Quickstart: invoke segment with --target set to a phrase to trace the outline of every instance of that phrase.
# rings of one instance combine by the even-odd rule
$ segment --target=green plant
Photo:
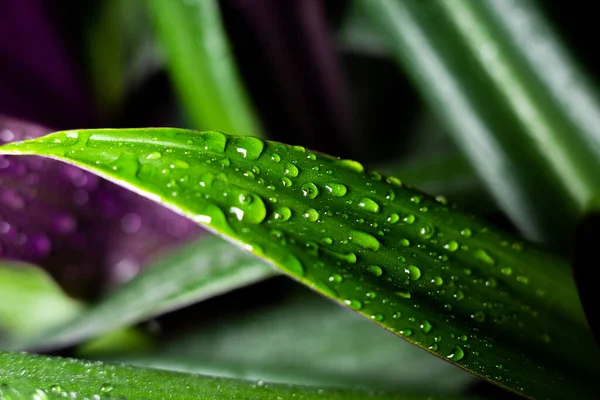
[[[135,193],[200,225],[217,236],[200,237],[155,261],[153,252],[140,262],[154,264],[87,305],[68,297],[39,267],[6,261],[0,268],[0,301],[9,305],[27,299],[26,310],[0,305],[0,328],[7,332],[0,344],[6,350],[50,351],[76,345],[75,360],[0,351],[0,398],[93,398],[233,398],[382,399],[471,398],[487,394],[465,390],[473,378],[426,353],[430,353],[506,390],[493,394],[500,398],[515,394],[537,399],[596,398],[597,348],[591,329],[597,323],[586,301],[585,315],[567,260],[575,258],[578,276],[589,276],[584,253],[589,254],[600,167],[600,125],[595,124],[600,109],[593,87],[571,60],[538,9],[530,1],[402,0],[355,1],[348,9],[339,36],[349,47],[375,49],[394,56],[449,135],[439,137],[426,125],[414,134],[426,143],[411,144],[416,162],[376,164],[377,158],[360,151],[354,138],[345,150],[369,164],[265,139],[235,68],[216,2],[150,1],[148,9],[166,51],[166,62],[194,126],[224,130],[239,128],[247,136],[174,128],[70,129],[48,134],[9,120],[4,130],[12,135],[0,149],[11,169],[0,178],[5,207],[21,210],[11,193],[29,195],[20,185],[25,175],[16,166],[24,156],[39,156],[73,165],[69,173],[97,175]],[[136,324],[202,301],[178,320],[207,319],[188,333],[160,334]],[[95,82],[113,82],[109,88],[98,88],[105,110],[117,110],[122,104],[126,63],[104,70],[94,65]],[[232,8],[251,20],[254,11],[263,10],[258,39],[270,38],[282,18],[273,2],[259,0],[248,13]],[[115,194],[125,212],[116,214],[124,233],[139,234],[145,203],[127,203]],[[160,225],[140,236],[105,236],[133,243],[177,242]],[[223,305],[221,295],[237,289],[251,293],[264,295],[263,305]],[[55,213],[57,188],[41,180],[32,199]],[[276,43],[258,41],[285,71],[288,54]],[[333,82],[321,89],[332,111],[343,109]],[[43,261],[20,255],[16,242],[6,240],[7,255],[34,264]],[[287,10],[296,18],[307,18],[315,4],[299,3]],[[122,46],[110,36],[104,45],[95,34],[91,53]],[[117,2],[107,1],[101,16],[132,12]],[[363,320],[313,295],[313,291],[362,316]],[[347,136],[341,110],[330,124]],[[28,245],[44,256],[44,245],[31,234]],[[304,114],[324,118],[318,111],[292,101]],[[291,83],[282,90],[293,100],[301,91]],[[505,214],[504,230],[485,217]],[[586,218],[575,240],[575,257],[571,252],[575,226]],[[41,309],[50,314],[55,307],[62,312],[53,318],[40,318]],[[67,292],[77,290],[77,280],[62,283]],[[308,292],[287,281],[288,277],[313,290]],[[0,233],[11,234],[11,225],[4,221]],[[332,144],[312,138],[322,150]],[[397,338],[421,347],[415,351]],[[158,322],[168,327],[169,314]],[[412,188],[423,185],[431,194]]]

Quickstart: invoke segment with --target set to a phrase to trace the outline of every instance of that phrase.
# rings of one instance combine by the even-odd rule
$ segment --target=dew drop
[[[382,275],[383,273],[383,271],[381,267],[377,265],[369,265],[368,268],[369,272],[378,277]]]
[[[289,220],[292,215],[292,211],[287,207],[280,207],[275,210],[273,214],[273,218],[276,220],[284,222],[285,221]]]
[[[384,318],[382,314],[373,314],[375,315],[371,315],[370,318],[375,321],[382,321]]]
[[[432,326],[427,320],[423,320],[420,325],[420,329],[426,334],[430,332],[432,328]]]
[[[398,331],[400,334],[406,337],[408,337],[412,336],[413,332],[411,329],[402,329]]]
[[[395,294],[401,297],[406,299],[410,299],[411,297],[411,296],[410,292],[406,291],[397,291]]]
[[[152,160],[153,159],[160,159],[162,156],[160,152],[155,152],[148,154],[146,157],[146,159]]]
[[[387,218],[387,222],[394,224],[399,221],[399,215],[395,213],[390,213]]]
[[[292,181],[287,177],[282,177],[282,185],[285,187],[291,187],[292,185]]]
[[[447,357],[449,359],[453,361],[458,361],[464,358],[465,354],[463,350],[460,346],[453,346],[450,353]]]
[[[365,197],[361,198],[358,204],[358,206],[367,211],[373,213],[379,213],[380,209],[380,206],[376,202],[371,199]]]
[[[412,224],[414,223],[416,219],[414,215],[413,214],[409,214],[404,217],[403,221],[408,224]]]
[[[330,276],[329,279],[330,282],[341,283],[343,281],[343,277],[341,275],[337,274],[334,274]]]
[[[185,162],[187,161],[179,160],[175,160],[171,162],[170,168],[189,169],[190,167],[189,163]]]
[[[524,276],[517,276],[517,281],[523,284],[528,284],[529,282],[529,278]]]
[[[325,237],[321,239],[321,241],[323,244],[330,245],[334,242],[333,241],[330,237]]]
[[[461,229],[460,234],[463,236],[467,238],[471,237],[472,235],[472,231],[468,228],[466,228],[462,230]]]
[[[381,245],[379,241],[373,236],[365,232],[354,230],[349,230],[349,239],[361,247],[368,250],[377,251],[379,250]]]
[[[294,178],[298,176],[299,175],[299,171],[297,167],[294,165],[290,163],[286,163],[284,166],[284,174],[289,177],[292,178]]]
[[[506,268],[502,268],[501,271],[504,275],[508,276],[512,275],[513,271],[512,268],[508,267],[504,267]]]
[[[282,160],[281,159],[280,155],[274,152],[274,153],[271,154],[271,160],[276,163],[278,163]]]
[[[198,138],[200,142],[200,146],[204,148],[204,150],[222,153],[225,151],[225,147],[227,142],[227,136],[221,132],[215,131],[207,131],[200,134]]]
[[[232,143],[235,148],[236,152],[244,158],[248,160],[257,160],[260,156],[264,148],[264,142],[257,138],[250,136],[244,136],[240,137],[235,137],[232,142]]]
[[[358,310],[362,309],[363,306],[361,302],[357,300],[352,299],[350,300],[345,300],[344,303],[352,309],[354,310]]]
[[[336,163],[341,166],[349,170],[360,173],[364,172],[364,166],[358,162],[353,160],[338,160]]]
[[[472,318],[479,322],[484,322],[485,318],[485,314],[481,311],[476,311],[473,315],[472,313]]]
[[[328,183],[324,185],[326,189],[333,197],[341,197],[345,196],[347,192],[347,188],[344,184],[334,183]]]
[[[401,239],[399,242],[402,247],[409,247],[410,245],[410,241],[407,239]]]
[[[452,252],[456,251],[459,247],[459,245],[456,241],[452,240],[450,240],[443,246],[445,250]]]
[[[319,218],[320,216],[318,212],[314,208],[310,208],[304,211],[303,217],[307,219],[308,221],[312,222],[316,222]]]
[[[435,233],[435,228],[432,226],[428,224],[426,224],[421,227],[420,232],[421,236],[422,236],[426,239],[428,239],[432,237]]]
[[[303,195],[304,196],[310,198],[308,199],[312,199],[316,198],[319,193],[319,191],[317,187],[314,183],[310,182],[303,184],[301,188]]]
[[[405,272],[408,273],[411,280],[418,280],[421,276],[421,271],[417,266],[413,265],[408,265],[410,266],[405,267]]]
[[[443,283],[443,279],[441,277],[437,276],[435,276],[432,280],[431,282],[437,286],[441,286]]]

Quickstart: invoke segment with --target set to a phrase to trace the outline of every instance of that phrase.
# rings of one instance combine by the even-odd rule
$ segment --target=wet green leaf
[[[170,72],[183,104],[195,127],[205,129],[215,129],[232,133],[261,136],[260,126],[248,99],[236,68],[235,63],[221,19],[218,2],[214,0],[150,0],[148,5],[156,25],[159,38],[164,48]]]
[[[243,252],[218,237],[209,237],[190,244],[142,271],[132,280],[121,286],[84,312],[50,330],[35,331],[35,336],[13,344],[11,348],[26,348],[47,349],[69,345],[137,323],[152,317],[255,282],[276,275],[275,270],[257,258]]]
[[[593,363],[598,350],[588,330],[566,261],[538,249],[461,212],[442,199],[435,199],[401,184],[400,180],[367,171],[356,161],[341,160],[294,146],[213,132],[198,133],[177,129],[154,129],[67,131],[1,147],[0,154],[37,154],[73,163],[170,207],[280,268],[285,273],[411,342],[459,366],[510,389],[536,398],[594,397],[596,373]]]
[[[170,399],[199,399],[266,400],[300,398],[308,400],[352,400],[356,399],[391,400],[452,399],[448,396],[433,397],[414,395],[396,395],[358,391],[350,391],[279,385],[211,377],[120,365],[113,365],[79,360],[0,352],[0,398],[13,400],[83,398],[107,400],[116,398],[157,400]]]
[[[532,1],[518,0],[497,1],[493,0],[472,1],[450,0],[382,0],[357,3],[371,16],[373,25],[381,30],[390,49],[407,72],[430,107],[444,123],[502,208],[526,235],[537,240],[544,240],[563,250],[568,249],[573,226],[586,204],[600,188],[600,149],[598,116],[600,108],[598,98],[585,76],[574,64]]]
[[[82,304],[66,295],[51,277],[43,270],[35,266],[0,260],[0,337],[4,335],[8,339],[35,334],[56,324],[61,323],[79,314],[83,307]],[[0,347],[5,347],[5,343],[1,343]]]

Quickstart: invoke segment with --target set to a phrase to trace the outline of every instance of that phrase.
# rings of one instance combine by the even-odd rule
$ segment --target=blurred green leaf
[[[260,260],[239,250],[218,237],[208,237],[187,245],[139,273],[135,278],[110,293],[102,300],[71,320],[49,330],[36,331],[37,335],[14,343],[12,348],[26,348],[47,349],[69,345],[116,330],[152,317],[235,289],[275,275],[276,271]]]
[[[0,339],[5,335],[7,340],[34,334],[56,324],[61,323],[79,314],[82,309],[82,304],[66,295],[51,277],[43,270],[35,266],[0,260]],[[5,347],[3,342],[0,347]]]
[[[458,394],[476,380],[472,375],[435,357],[429,357],[420,349],[396,338],[370,322],[309,291],[299,291],[295,284],[283,286],[290,293],[280,302],[249,310],[245,309],[220,315],[216,324],[210,319],[188,333],[173,337],[155,352],[136,355],[110,357],[106,360],[149,367],[253,380],[317,386],[364,388],[402,393],[407,391],[434,394]]]
[[[384,31],[388,44],[431,108],[442,120],[500,205],[518,227],[530,238],[547,240],[565,250],[576,219],[585,205],[598,189],[600,125],[597,121],[600,109],[595,95],[530,1],[477,1],[447,0],[417,1],[382,0],[358,3],[372,18],[373,24]]]
[[[148,4],[156,24],[158,35],[163,47],[173,81],[181,98],[182,103],[195,126],[204,129],[214,129],[232,133],[260,136],[261,130],[236,68],[234,59],[222,23],[218,4],[216,0],[149,0]]]
[[[356,161],[341,160],[298,147],[247,137],[228,136],[219,132],[195,132],[170,128],[67,131],[0,147],[0,154],[41,155],[72,163],[133,190],[188,217],[273,264],[292,277],[432,353],[497,384],[528,396],[543,398],[595,397],[597,370],[594,365],[597,348],[589,331],[565,260],[546,253],[422,193],[402,185],[398,180],[367,171]]]
[[[307,400],[352,400],[356,399],[391,400],[420,400],[451,399],[456,397],[444,396],[434,397],[408,394],[397,395],[359,391],[350,391],[279,385],[219,378],[140,368],[123,365],[113,365],[79,360],[0,352],[0,398],[15,400],[28,399],[94,398],[107,400],[115,398],[156,400],[171,399],[207,399],[258,400],[289,399],[297,397]]]
[[[136,86],[150,73],[160,68],[162,62],[152,38],[152,29],[143,0],[102,0],[96,5],[98,8],[85,27],[86,51],[88,68],[96,97],[101,109],[110,115],[115,113],[123,104],[128,93]]]

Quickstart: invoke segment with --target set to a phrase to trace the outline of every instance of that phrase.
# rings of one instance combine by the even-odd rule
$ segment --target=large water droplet
[[[304,196],[310,198],[308,199],[312,199],[316,198],[319,193],[319,191],[317,187],[314,183],[310,182],[309,182],[302,185],[301,189]]]
[[[420,232],[421,236],[422,236],[426,239],[428,239],[432,237],[435,233],[435,228],[432,226],[428,224],[426,224],[421,227]]]
[[[341,166],[349,170],[360,173],[364,172],[364,166],[358,162],[357,161],[349,160],[338,160],[336,163]]]
[[[203,150],[210,151],[220,153],[224,153],[227,140],[226,135],[220,132],[214,131],[209,131],[201,133],[198,137],[199,145],[205,149]]]
[[[354,230],[350,230],[349,234],[349,238],[352,242],[357,244],[363,248],[375,251],[379,250],[381,245],[379,241],[373,236],[365,232]]]
[[[408,273],[411,280],[418,280],[421,276],[421,271],[417,266],[413,265],[410,265],[405,268],[405,272]]]
[[[495,265],[495,261],[487,251],[483,249],[478,249],[473,252],[475,258],[476,258],[484,263],[492,266]]]
[[[298,176],[299,174],[299,170],[295,165],[290,163],[286,163],[284,166],[284,174],[289,177],[292,178],[294,178]]]
[[[415,217],[413,214],[409,214],[404,217],[403,221],[408,224],[412,224],[414,223],[416,218]]]
[[[423,320],[421,324],[420,325],[420,329],[426,334],[430,332],[432,328],[432,325],[427,320]]]
[[[459,247],[459,243],[453,240],[449,240],[444,246],[444,250],[445,249],[448,251],[452,252],[456,251]]]
[[[332,196],[337,197],[341,197],[345,196],[347,192],[347,188],[344,184],[334,183],[328,183],[324,185],[326,189]]]
[[[257,160],[260,156],[264,148],[264,142],[257,138],[250,136],[234,137],[231,144],[235,147],[235,151],[239,154],[244,158],[248,160]]]
[[[289,220],[292,215],[292,211],[287,207],[280,207],[275,210],[273,214],[273,218],[276,220],[284,222],[285,221]]]
[[[367,211],[373,213],[379,213],[380,209],[380,205],[371,199],[364,197],[362,198],[361,198],[358,204],[358,206]]]
[[[362,309],[363,306],[361,302],[357,300],[352,299],[349,299],[344,301],[344,303],[352,309],[354,310],[358,310]]]
[[[381,267],[377,265],[371,265],[367,267],[370,272],[374,275],[378,277],[382,275],[383,273],[383,271]]]
[[[387,222],[393,224],[399,221],[399,215],[395,213],[390,213],[387,218]]]
[[[279,156],[280,155],[279,154],[275,153],[275,152],[271,154],[271,160],[276,163],[279,163],[281,161],[281,157]]]
[[[146,157],[146,159],[152,160],[153,159],[160,159],[162,156],[160,152],[155,152],[148,154]]]
[[[315,209],[311,208],[310,208],[306,210],[305,211],[303,215],[308,221],[312,222],[316,222],[319,218],[320,215],[319,214]]]
[[[460,346],[453,346],[447,358],[453,361],[458,361],[464,358],[465,354],[463,350]]]

